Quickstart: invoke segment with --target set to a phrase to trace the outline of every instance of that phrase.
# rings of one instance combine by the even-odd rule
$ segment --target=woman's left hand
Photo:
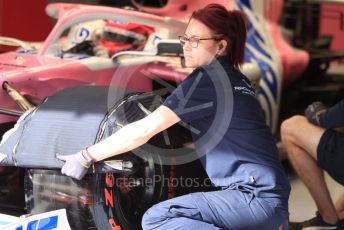
[[[84,150],[81,151],[75,154],[69,155],[56,154],[56,158],[60,160],[65,162],[61,170],[61,173],[79,180],[83,178],[87,172],[89,168],[93,163],[93,160],[88,157],[86,152]]]

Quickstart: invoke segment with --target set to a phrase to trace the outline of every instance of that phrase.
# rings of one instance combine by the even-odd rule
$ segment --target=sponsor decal
[[[88,39],[90,35],[90,31],[86,28],[84,27],[79,28],[75,33],[74,36],[74,42],[77,43],[75,44],[80,43]]]
[[[105,205],[108,209],[108,222],[112,230],[121,230],[121,228],[119,224],[117,224],[114,218],[114,212],[113,214],[114,204],[114,197],[113,191],[114,181],[114,177],[112,173],[106,173],[105,176],[105,184],[104,193]]]
[[[6,217],[8,223],[0,229],[4,230],[69,230],[71,229],[68,221],[65,208],[58,210],[47,212],[23,218],[16,218],[14,217],[10,218]],[[1,218],[8,215],[0,215],[0,219]],[[0,220],[0,223],[3,223],[5,221]]]

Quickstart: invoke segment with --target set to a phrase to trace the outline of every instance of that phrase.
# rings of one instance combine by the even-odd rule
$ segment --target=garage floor
[[[291,195],[289,201],[290,221],[302,221],[314,217],[317,209],[313,200],[304,184],[302,182],[295,174],[292,170],[288,170],[290,179],[292,187]],[[325,179],[328,185],[332,198],[335,202],[344,192],[344,186],[337,183],[325,173]]]

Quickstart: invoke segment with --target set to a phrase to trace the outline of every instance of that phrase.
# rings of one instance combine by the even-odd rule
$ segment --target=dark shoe
[[[344,219],[340,220],[337,222],[338,230],[344,230]]]
[[[331,224],[327,223],[324,221],[319,213],[320,212],[316,212],[316,216],[314,218],[307,220],[303,222],[290,222],[289,225],[289,230],[332,230],[332,229],[335,230],[342,229],[340,226],[342,221],[339,221],[335,224]]]

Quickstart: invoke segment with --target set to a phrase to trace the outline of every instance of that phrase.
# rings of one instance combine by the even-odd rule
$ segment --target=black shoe
[[[344,230],[344,219],[340,220],[337,222],[338,230]]]
[[[297,223],[298,222],[290,222],[289,225],[289,229],[292,230],[335,230],[342,229],[340,226],[342,221],[339,221],[335,224],[331,224],[327,223],[324,221],[319,213],[320,212],[316,212],[316,216],[313,218],[312,219]]]

